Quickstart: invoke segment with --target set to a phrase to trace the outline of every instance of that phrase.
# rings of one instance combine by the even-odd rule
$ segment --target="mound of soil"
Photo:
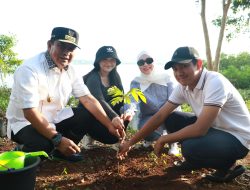
[[[37,173],[35,190],[77,190],[81,189],[86,190],[152,190],[161,190],[165,189],[174,190],[205,190],[209,189],[218,190],[250,190],[250,153],[245,159],[238,161],[249,169],[246,172],[231,182],[227,183],[213,183],[204,179],[204,176],[213,170],[208,170],[204,169],[190,172],[178,171],[173,166],[175,161],[182,159],[179,157],[169,156],[166,151],[161,158],[157,158],[153,153],[152,147],[145,149],[134,149],[130,151],[127,158],[121,161],[116,158],[116,151],[107,146],[99,146],[101,147],[91,150],[83,150],[82,153],[86,159],[83,162],[73,163],[62,161],[42,160]],[[12,150],[16,143],[14,143],[4,138],[5,139],[0,139],[0,152]]]

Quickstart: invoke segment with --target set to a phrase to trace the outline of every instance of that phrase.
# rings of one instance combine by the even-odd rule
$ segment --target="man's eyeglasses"
[[[152,64],[154,60],[152,59],[154,58],[146,58],[145,60],[141,59],[137,62],[138,67],[139,66],[143,66],[146,62],[148,64]]]

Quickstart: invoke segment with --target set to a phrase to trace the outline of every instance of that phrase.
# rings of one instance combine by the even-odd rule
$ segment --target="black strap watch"
[[[62,139],[62,134],[61,133],[57,133],[57,134],[53,136],[51,140],[55,148],[56,147],[60,144],[60,143]]]

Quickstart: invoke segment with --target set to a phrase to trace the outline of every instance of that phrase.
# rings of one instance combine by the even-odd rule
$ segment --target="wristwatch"
[[[62,134],[61,133],[57,133],[57,134],[53,136],[51,140],[55,148],[56,147],[60,144],[60,143],[62,139]]]

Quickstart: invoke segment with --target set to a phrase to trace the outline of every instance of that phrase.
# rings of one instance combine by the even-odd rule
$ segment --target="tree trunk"
[[[206,51],[207,63],[207,67],[210,71],[211,70],[213,69],[212,58],[211,54],[210,43],[208,31],[206,20],[206,14],[205,16],[206,6],[206,0],[201,0],[201,13],[200,13],[202,24],[204,36],[205,42]]]
[[[221,52],[222,45],[224,34],[226,23],[227,16],[228,12],[231,2],[231,0],[223,0],[223,14],[221,22],[221,26],[218,40],[216,52],[214,61],[213,70],[218,71],[219,71],[220,56]]]

